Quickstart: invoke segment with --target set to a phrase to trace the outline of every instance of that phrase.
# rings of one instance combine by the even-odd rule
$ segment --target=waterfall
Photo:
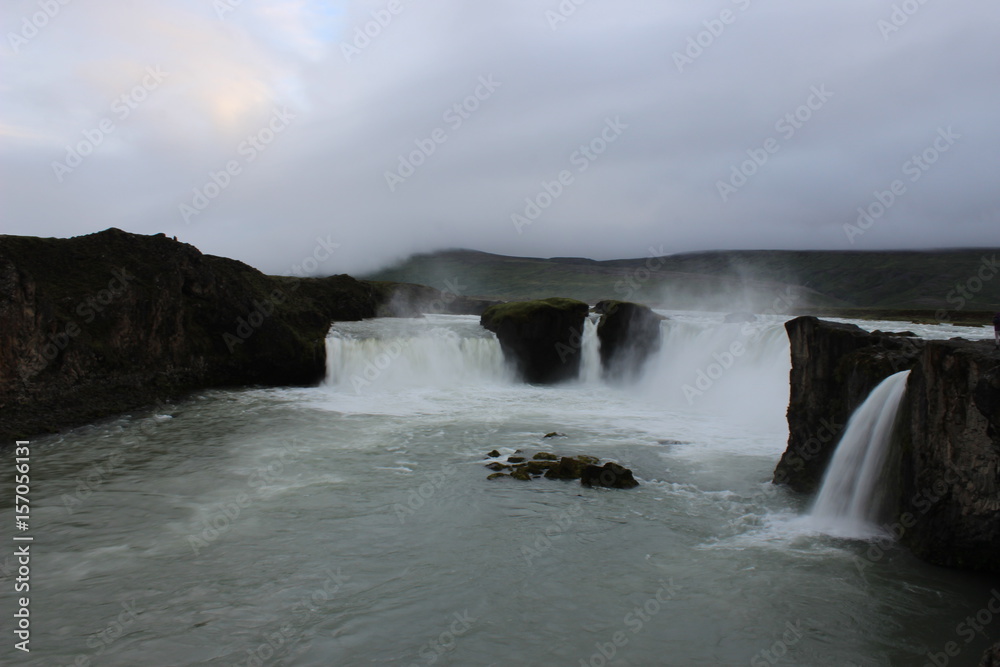
[[[327,366],[326,385],[358,393],[363,390],[462,385],[507,382],[510,377],[500,346],[494,335],[480,328],[476,319],[447,316],[430,316],[425,319],[399,319],[371,320],[359,323],[340,323],[332,329],[326,340]]]
[[[581,361],[579,377],[584,384],[597,384],[601,377],[600,342],[597,336],[597,321],[600,315],[591,315],[585,321],[581,341]]]
[[[859,537],[871,534],[874,524],[879,519],[881,504],[877,495],[879,483],[883,476],[884,463],[889,450],[894,423],[904,394],[909,371],[902,371],[889,377],[877,386],[849,420],[841,440],[830,462],[810,515],[815,522],[821,525],[824,531],[843,536]]]
[[[790,365],[789,343],[784,327],[785,318],[761,316],[757,323],[729,324],[721,322],[721,316],[689,315],[683,319],[674,316],[662,324],[662,342],[660,350],[648,360],[639,384],[640,391],[667,410],[686,413],[697,412],[720,416],[728,420],[779,433],[787,433],[788,376]]]

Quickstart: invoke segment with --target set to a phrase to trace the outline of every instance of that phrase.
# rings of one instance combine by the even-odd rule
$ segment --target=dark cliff
[[[815,492],[850,414],[883,378],[901,370],[911,369],[893,438],[882,490],[889,506],[885,522],[906,546],[924,560],[945,566],[1000,572],[1000,354],[993,349],[992,341],[947,340],[927,341],[896,334],[868,333],[852,325],[835,324],[804,316],[786,324],[792,349],[791,394],[788,412],[789,444],[776,470],[774,481],[804,492]]]
[[[522,379],[532,383],[551,383],[576,378],[579,372],[584,321],[590,309],[586,303],[570,299],[551,298],[542,300],[507,303],[488,307],[481,316],[481,326],[497,334],[506,359],[513,363]]]
[[[639,374],[648,357],[660,349],[661,339],[661,323],[664,318],[656,313],[647,306],[630,302],[607,300],[597,303],[594,310],[602,314],[596,331],[600,344],[600,358],[605,375],[613,379],[630,378]]]
[[[788,446],[776,469],[774,481],[786,485],[799,492],[811,493],[816,491],[849,417],[879,383],[892,374],[912,367],[919,353],[919,341],[899,334],[868,333],[856,325],[827,322],[810,316],[797,318],[786,323],[791,352],[790,397],[787,416],[789,428]]]
[[[318,382],[325,372],[325,334],[333,320],[353,320],[374,316],[380,299],[372,286],[345,275],[311,279],[267,276],[239,261],[203,254],[195,248],[160,235],[144,236],[113,229],[70,239],[0,236],[0,436],[3,442],[82,423],[200,388],[244,385],[303,385]]]
[[[949,341],[928,341],[908,380],[904,416],[897,439],[901,452],[899,517],[913,519],[901,522],[906,529],[900,540],[917,555],[936,564],[960,568],[1000,571],[1000,353],[994,352],[992,342],[985,344],[954,339]]]

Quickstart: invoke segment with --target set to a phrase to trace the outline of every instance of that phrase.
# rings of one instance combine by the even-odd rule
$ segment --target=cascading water
[[[391,319],[336,324],[326,339],[327,361],[326,385],[355,392],[374,387],[387,389],[452,385],[459,384],[507,382],[510,376],[499,344],[494,335],[480,328],[476,318],[441,318],[429,317],[420,319]]]
[[[660,351],[649,360],[638,385],[641,392],[667,409],[686,413],[695,412],[724,416],[728,419],[780,432],[786,428],[785,411],[788,401],[789,343],[783,326],[785,318],[761,316],[757,322],[727,324],[700,314],[684,316],[672,315],[662,326],[663,337]]]
[[[596,384],[601,378],[600,344],[597,334],[597,321],[600,316],[592,315],[585,320],[584,327],[581,338],[581,363],[579,377],[584,384]]]
[[[871,535],[880,513],[880,504],[877,497],[878,485],[883,476],[884,463],[889,450],[893,426],[904,394],[909,371],[902,371],[891,376],[878,385],[851,417],[841,440],[831,460],[810,515],[813,521],[824,532],[847,537],[862,537]]]

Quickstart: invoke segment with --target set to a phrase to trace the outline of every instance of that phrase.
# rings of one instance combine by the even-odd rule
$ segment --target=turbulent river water
[[[1000,624],[978,633],[960,625],[988,603],[993,580],[923,564],[891,543],[826,536],[808,522],[806,501],[768,483],[787,439],[788,347],[780,318],[726,326],[719,314],[667,313],[662,350],[637,382],[618,385],[601,381],[592,323],[583,333],[581,381],[554,386],[528,386],[511,379],[497,342],[473,317],[443,316],[336,324],[327,340],[329,379],[318,388],[217,391],[32,442],[32,653],[17,653],[7,632],[5,665],[593,665],[924,665],[939,653],[952,665],[974,665]],[[488,480],[483,458],[489,450],[592,455],[631,467],[642,486],[632,490],[585,489],[576,482]],[[919,335],[984,337],[983,330],[917,326]],[[10,548],[3,569],[3,610],[14,609]],[[13,526],[12,493],[4,493],[2,520]],[[867,328],[899,329],[898,323],[858,323]],[[949,641],[961,648],[955,657],[941,653]]]

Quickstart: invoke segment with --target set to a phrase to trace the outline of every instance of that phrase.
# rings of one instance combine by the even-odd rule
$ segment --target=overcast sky
[[[271,273],[288,273],[307,256],[324,257],[316,273],[361,272],[418,251],[459,246],[506,254],[614,258],[705,249],[762,248],[878,249],[1000,245],[1000,4],[993,0],[671,0],[611,2],[607,0],[374,1],[160,0],[4,0],[2,61],[0,233],[71,237],[115,226],[136,233],[165,232],[211,253],[235,257]]]

